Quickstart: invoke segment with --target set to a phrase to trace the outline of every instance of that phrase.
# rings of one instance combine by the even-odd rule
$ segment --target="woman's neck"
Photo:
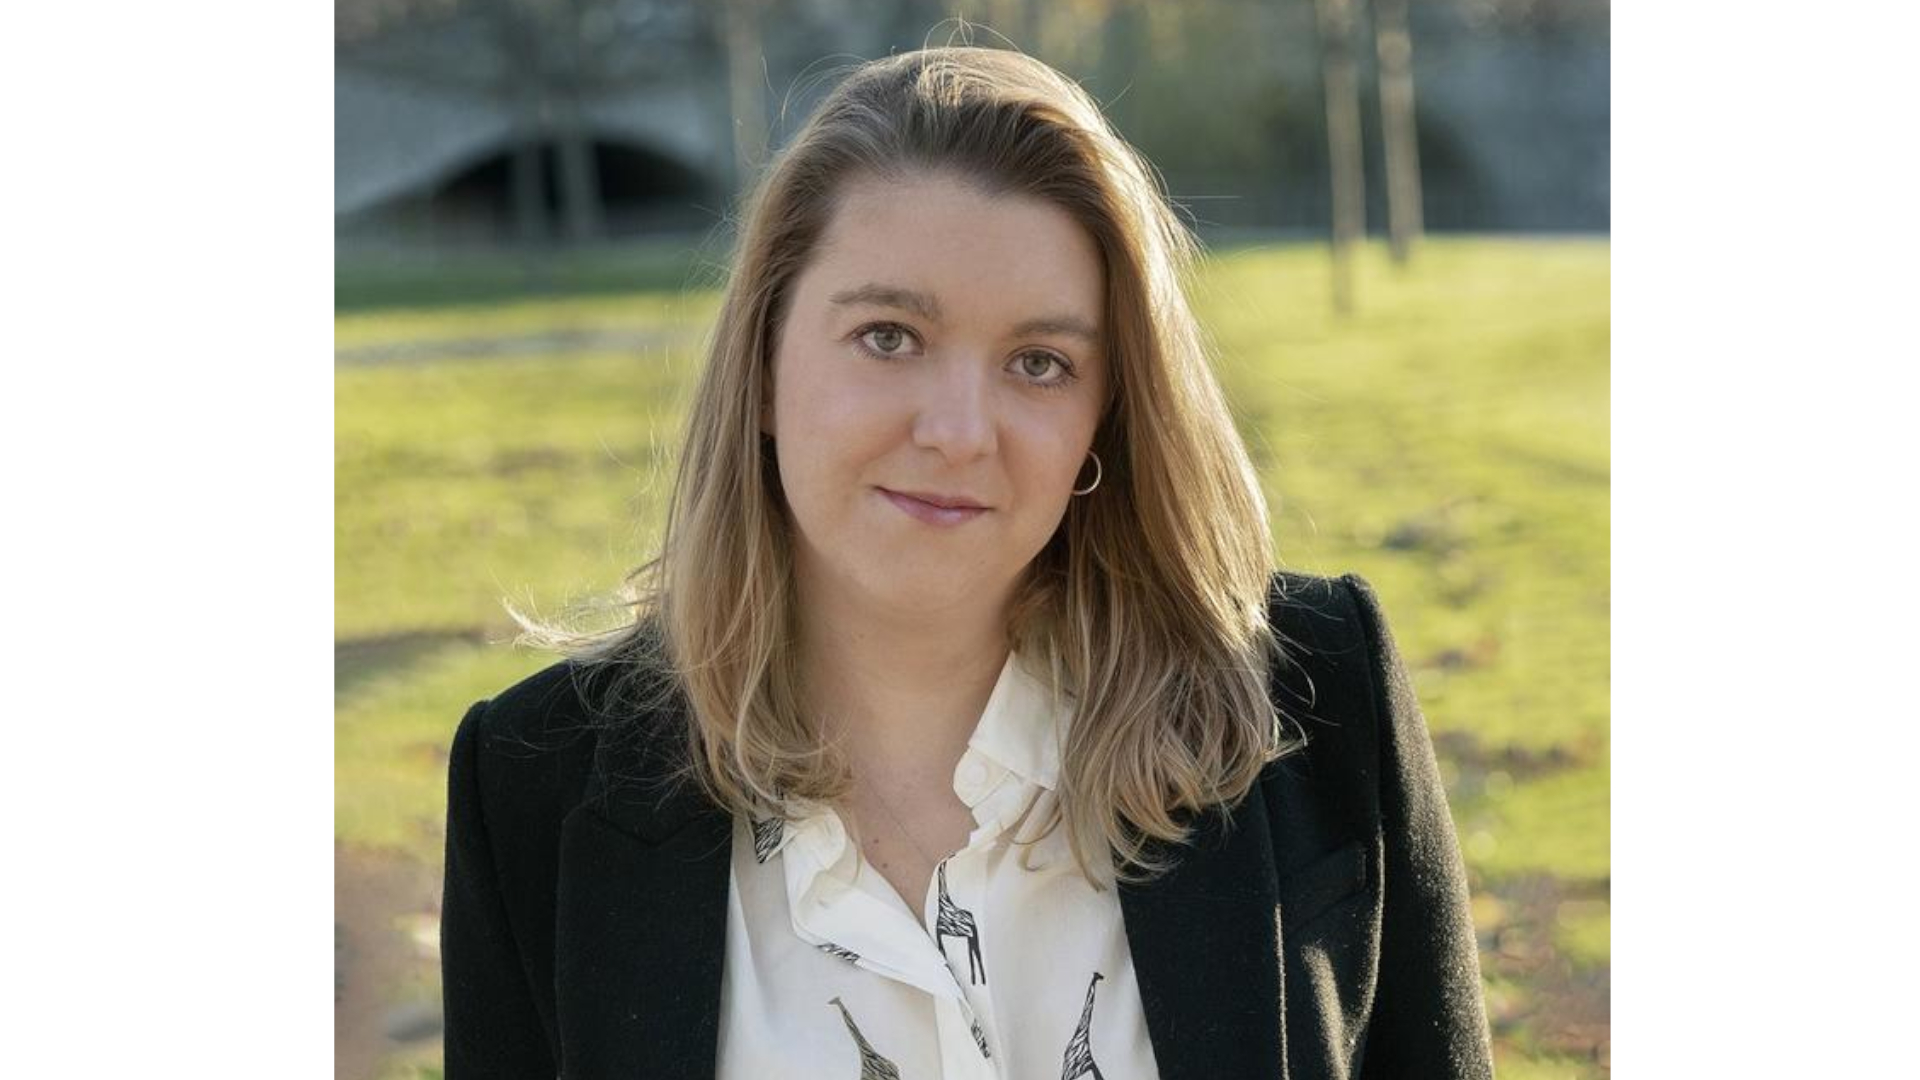
[[[808,589],[803,582],[799,591],[800,658],[805,678],[808,709],[828,739],[842,738],[857,767],[869,769],[896,790],[934,782],[946,788],[1009,655],[1005,631],[1006,599],[1000,598],[933,611],[902,612],[863,602],[841,589]]]

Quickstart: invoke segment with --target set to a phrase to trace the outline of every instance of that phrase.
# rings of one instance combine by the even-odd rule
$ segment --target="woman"
[[[1193,249],[1146,165],[1115,135],[1085,93],[1040,62],[1009,52],[946,47],[896,56],[855,70],[777,160],[752,200],[684,447],[660,557],[637,574],[636,618],[608,636],[558,640],[574,657],[471,709],[453,741],[442,940],[448,1077],[1207,1077],[1490,1076],[1489,1051],[1463,870],[1426,731],[1390,636],[1364,582],[1272,572],[1265,505],[1180,288]]]

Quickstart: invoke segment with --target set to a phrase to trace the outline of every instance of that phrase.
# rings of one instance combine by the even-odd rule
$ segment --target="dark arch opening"
[[[649,148],[632,143],[596,140],[589,144],[600,202],[600,238],[613,240],[705,228],[712,224],[717,196],[714,183],[700,172]],[[435,242],[507,244],[523,238],[515,210],[514,147],[504,144],[475,159],[422,192],[395,201],[383,215],[383,230],[421,235]],[[561,240],[565,229],[562,208],[560,157],[557,144],[545,139],[535,146],[539,166],[538,235],[547,240]]]

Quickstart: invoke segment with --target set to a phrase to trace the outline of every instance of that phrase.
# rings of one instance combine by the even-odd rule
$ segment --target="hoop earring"
[[[1096,466],[1096,474],[1091,484],[1085,490],[1075,489],[1070,493],[1076,496],[1082,496],[1090,493],[1098,487],[1103,476],[1103,469],[1101,461],[1096,453],[1090,451],[1089,455]]]

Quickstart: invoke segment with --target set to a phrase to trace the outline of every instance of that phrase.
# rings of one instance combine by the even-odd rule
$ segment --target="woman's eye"
[[[1020,374],[1036,382],[1050,385],[1069,381],[1072,377],[1071,367],[1055,354],[1044,352],[1029,352],[1021,355],[1016,361]],[[1058,367],[1059,375],[1049,376],[1049,369]]]
[[[884,355],[890,355],[901,351],[909,341],[909,334],[903,327],[893,324],[886,324],[872,327],[862,332],[861,339],[871,350]]]

